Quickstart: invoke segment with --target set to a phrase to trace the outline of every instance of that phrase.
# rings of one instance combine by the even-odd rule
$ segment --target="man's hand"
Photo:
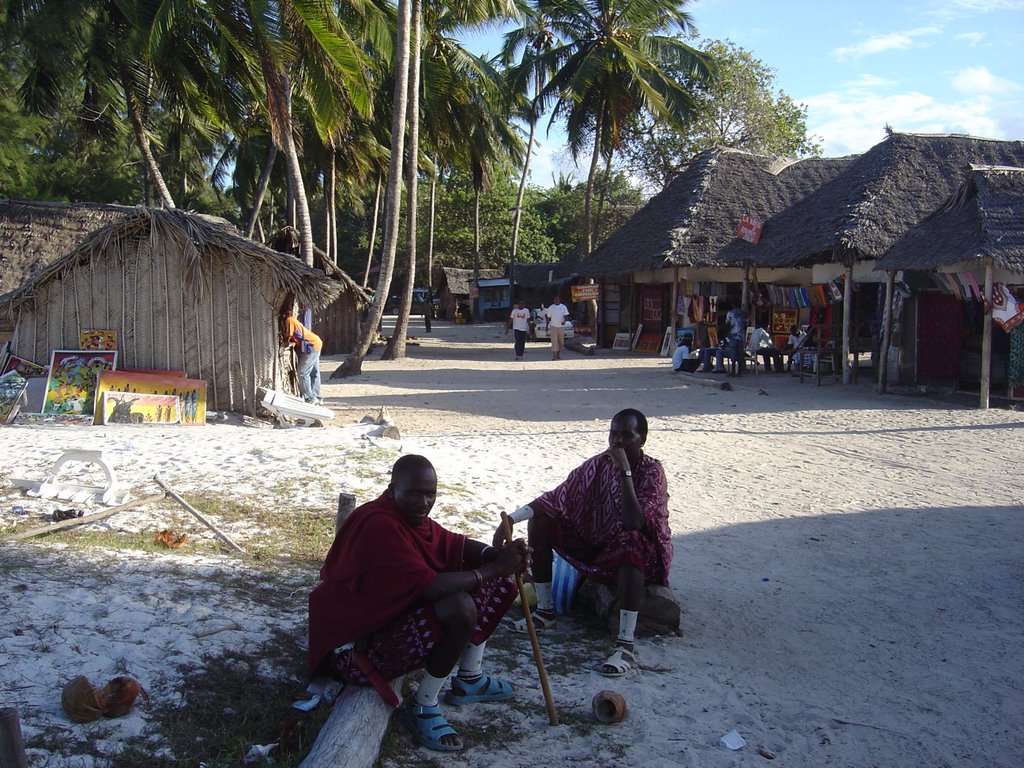
[[[615,447],[609,446],[601,455],[605,456],[617,464],[621,471],[625,471],[630,469],[629,462],[624,450],[620,447]]]
[[[492,538],[492,546],[495,548],[500,550],[506,542],[503,524],[499,524]],[[512,525],[511,520],[508,524]]]
[[[524,574],[529,564],[529,556],[526,541],[521,538],[501,546],[498,556],[494,563],[498,570],[500,575]]]

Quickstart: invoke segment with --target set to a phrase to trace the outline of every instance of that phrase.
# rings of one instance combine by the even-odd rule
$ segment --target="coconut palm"
[[[552,120],[564,120],[571,151],[575,159],[589,143],[593,143],[584,204],[585,252],[589,253],[593,246],[592,202],[597,170],[601,156],[611,157],[618,146],[621,129],[632,114],[641,109],[679,126],[695,106],[691,94],[665,71],[664,64],[670,64],[674,70],[687,72],[695,80],[711,78],[713,70],[711,58],[670,33],[689,33],[693,19],[683,10],[686,0],[538,0],[537,11],[547,19],[551,30],[562,43],[538,55],[537,65],[555,73],[543,89],[539,101],[541,109],[554,104]]]

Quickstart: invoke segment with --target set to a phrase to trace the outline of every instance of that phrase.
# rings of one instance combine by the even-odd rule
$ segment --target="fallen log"
[[[692,383],[717,389],[724,391],[730,391],[734,388],[730,382],[702,377],[695,374],[680,371],[673,373],[688,383]]]
[[[161,500],[165,498],[165,494],[161,493],[134,500],[100,512],[80,517],[73,518],[48,525],[34,528],[15,533],[5,538],[4,541],[17,541],[48,534],[56,531],[105,519],[121,511]]]
[[[393,711],[383,700],[374,688],[347,685],[335,702],[310,751],[298,768],[323,768],[327,766],[343,766],[347,768],[371,768],[377,759],[382,739]],[[391,687],[399,697],[405,677],[401,676],[390,682]]]

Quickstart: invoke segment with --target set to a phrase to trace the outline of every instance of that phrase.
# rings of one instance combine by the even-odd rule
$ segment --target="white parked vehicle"
[[[543,311],[543,308],[531,310],[531,319],[534,329],[534,338],[538,340],[549,340],[550,336],[547,330],[547,318]],[[566,320],[564,327],[566,339],[574,338],[574,334],[573,325],[571,320]]]

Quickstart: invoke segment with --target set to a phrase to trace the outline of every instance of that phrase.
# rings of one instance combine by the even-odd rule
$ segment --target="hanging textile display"
[[[1024,387],[1024,324],[1020,324],[1010,332],[1010,348],[1008,366],[1008,385],[1010,389]]]

